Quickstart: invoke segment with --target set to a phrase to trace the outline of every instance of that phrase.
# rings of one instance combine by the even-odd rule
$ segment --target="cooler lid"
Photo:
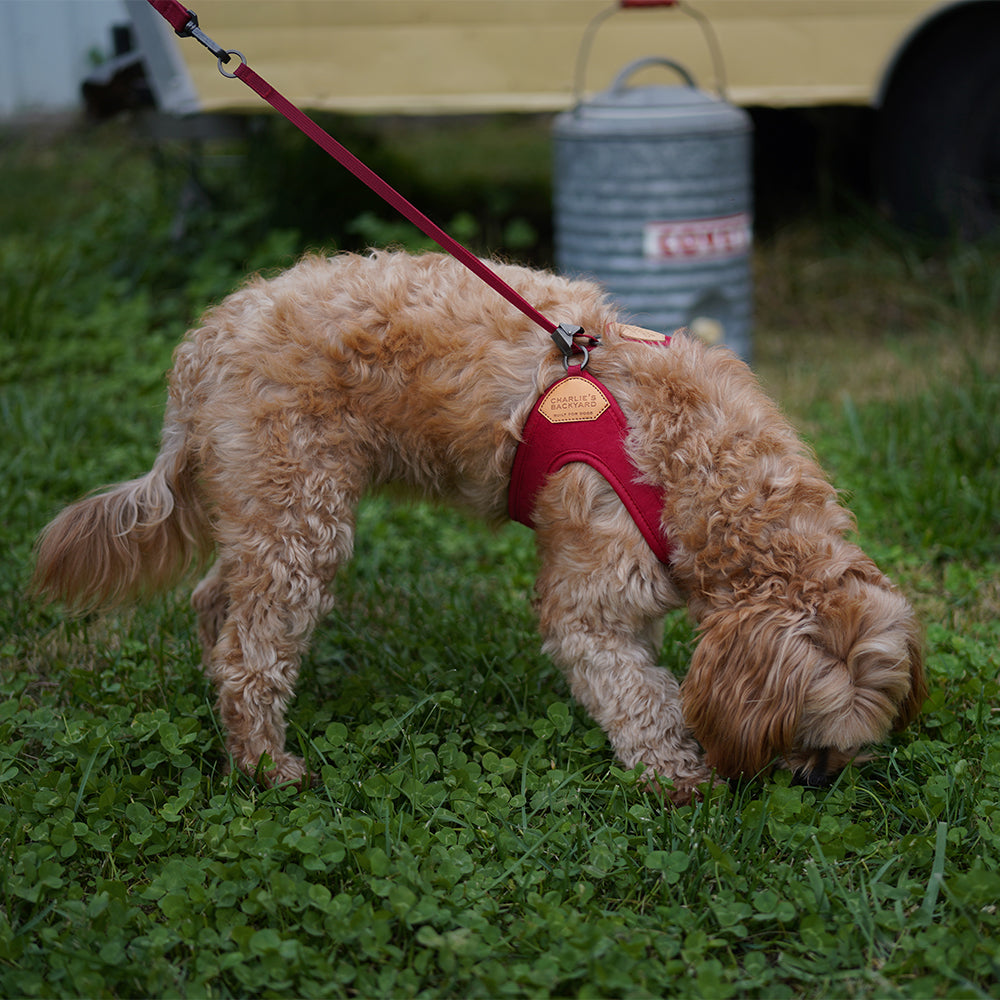
[[[748,131],[752,128],[750,118],[744,111],[713,95],[699,89],[694,80],[685,68],[672,60],[662,57],[645,57],[629,64],[622,69],[608,88],[556,117],[555,132],[561,136],[613,134],[658,135],[701,135]],[[675,71],[684,81],[683,85],[646,85],[633,87],[628,85],[629,78],[639,70],[652,65],[659,65]]]

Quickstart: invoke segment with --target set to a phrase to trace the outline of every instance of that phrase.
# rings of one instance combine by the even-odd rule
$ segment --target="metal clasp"
[[[568,370],[569,359],[582,351],[583,359],[580,365],[581,370],[586,366],[589,359],[590,350],[600,344],[600,337],[586,334],[582,327],[576,325],[560,323],[550,336],[562,354],[564,368]],[[586,339],[588,345],[577,343],[580,338]]]
[[[176,34],[181,37],[193,37],[213,54],[222,63],[228,63],[231,57],[229,51],[215,42],[198,27],[198,15],[191,10],[187,10],[189,18],[183,29],[176,29]]]
[[[551,337],[566,359],[568,358],[578,350],[574,339],[584,333],[582,327],[570,324],[561,324],[557,326],[556,330],[552,332]]]

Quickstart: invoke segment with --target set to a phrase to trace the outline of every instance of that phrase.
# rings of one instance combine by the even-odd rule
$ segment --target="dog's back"
[[[251,478],[258,493],[278,462],[332,460],[331,474],[351,481],[344,486],[355,492],[394,481],[469,505],[480,515],[494,520],[504,517],[506,484],[524,419],[542,387],[560,374],[559,355],[547,335],[456,262],[438,254],[377,253],[370,256],[309,257],[275,279],[255,279],[210,311],[177,351],[170,389],[180,418],[190,424],[214,503],[220,503],[233,484]],[[548,315],[600,331],[615,315],[596,286],[522,268],[498,265],[499,273]]]

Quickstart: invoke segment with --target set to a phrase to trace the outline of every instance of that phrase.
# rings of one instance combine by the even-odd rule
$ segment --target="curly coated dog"
[[[508,517],[508,486],[523,427],[540,393],[563,373],[563,356],[544,333],[455,261],[444,256],[380,252],[367,256],[308,257],[276,278],[255,278],[207,313],[176,350],[160,453],[148,474],[67,507],[45,530],[38,545],[35,590],[76,610],[102,608],[174,584],[193,566],[215,562],[193,593],[201,640],[233,762],[252,774],[261,760],[270,783],[308,780],[304,762],[285,750],[286,708],[293,695],[301,654],[331,600],[327,585],[352,552],[356,506],[365,492],[393,482],[463,506],[494,523]],[[629,424],[625,448],[639,479],[661,491],[660,527],[671,544],[668,562],[658,559],[607,479],[585,462],[570,462],[548,477],[533,500],[539,564],[536,605],[544,646],[626,767],[641,764],[674,802],[687,802],[703,782],[786,766],[809,784],[826,782],[860,752],[915,716],[926,694],[919,631],[910,605],[864,553],[845,538],[853,523],[826,477],[745,365],[730,353],[678,335],[665,348],[629,340],[612,305],[595,284],[499,264],[496,272],[545,315],[602,334],[588,367],[616,399]],[[699,640],[683,685],[656,663],[659,622],[668,610],[685,603],[699,628]]]

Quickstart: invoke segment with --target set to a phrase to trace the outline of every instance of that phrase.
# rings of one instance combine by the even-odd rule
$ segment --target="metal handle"
[[[726,87],[723,61],[717,38],[707,17],[680,0],[617,0],[610,6],[593,17],[585,29],[577,55],[573,79],[573,112],[579,113],[583,98],[586,68],[594,35],[602,23],[616,12],[622,10],[658,7],[674,7],[696,20],[701,28],[711,54],[715,75],[715,84],[720,98],[726,100]],[[685,70],[675,68],[694,86]]]
[[[609,92],[618,94],[626,89],[626,82],[629,77],[639,70],[651,65],[658,65],[667,67],[677,72],[689,87],[696,88],[697,84],[687,69],[675,61],[665,57],[651,56],[638,59],[628,64],[616,75],[609,88]]]

